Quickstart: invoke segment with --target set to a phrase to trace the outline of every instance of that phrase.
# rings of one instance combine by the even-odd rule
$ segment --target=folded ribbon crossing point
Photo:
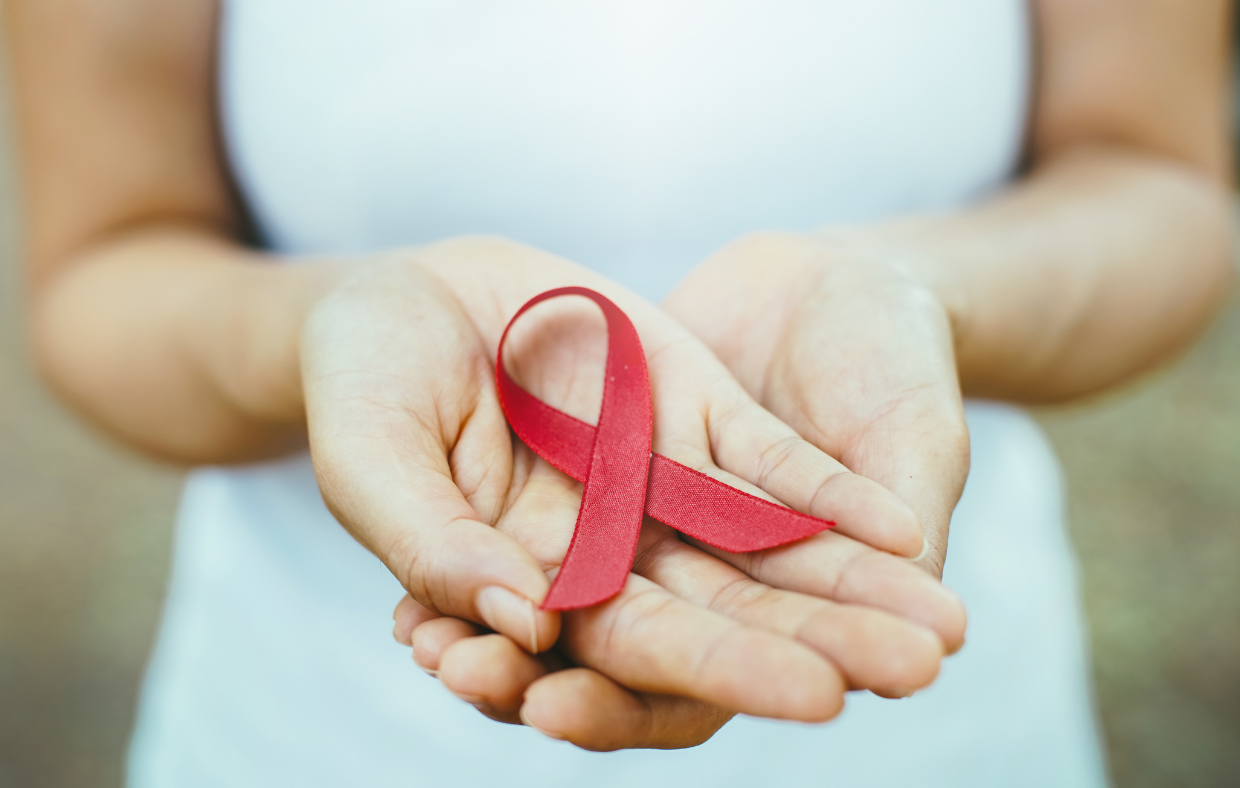
[[[648,371],[637,331],[623,311],[602,294],[584,287],[564,287],[546,291],[524,304],[505,328],[497,353],[497,382],[501,406],[514,432],[539,456],[585,486],[572,540],[563,564],[542,607],[548,610],[578,609],[602,602],[620,592],[632,565],[644,513],[686,535],[729,552],[757,551],[796,541],[833,526],[833,522],[815,518],[753,496],[652,451],[653,413]],[[587,297],[601,308],[609,331],[603,395],[597,426],[590,425],[542,402],[514,382],[503,366],[503,347],[511,326],[530,308],[549,299],[568,295]]]

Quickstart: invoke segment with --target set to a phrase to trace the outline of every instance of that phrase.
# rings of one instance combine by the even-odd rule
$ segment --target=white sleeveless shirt
[[[221,40],[222,113],[230,162],[267,243],[278,253],[356,253],[474,233],[502,234],[572,258],[655,300],[701,260],[738,235],[761,229],[797,230],[957,206],[1003,186],[1021,148],[1029,77],[1029,25],[1020,0],[440,0],[232,0],[226,3]],[[1015,408],[970,404],[974,470],[953,521],[948,579],[971,608],[969,643],[930,690],[898,703],[858,694],[838,722],[814,727],[738,718],[704,746],[677,752],[585,753],[526,729],[489,722],[422,674],[390,637],[390,612],[403,591],[381,564],[348,537],[323,508],[305,456],[257,466],[195,471],[186,486],[164,623],[144,688],[129,764],[131,786],[581,785],[1100,785],[1104,780],[1089,700],[1073,561],[1063,532],[1058,468],[1036,426]]]

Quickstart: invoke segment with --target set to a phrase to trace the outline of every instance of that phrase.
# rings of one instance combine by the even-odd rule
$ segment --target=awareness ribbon
[[[497,385],[501,406],[514,432],[533,452],[585,486],[572,540],[561,568],[541,608],[548,610],[569,610],[592,606],[617,594],[622,589],[634,559],[644,513],[688,536],[732,553],[767,549],[807,537],[835,525],[748,494],[652,451],[653,415],[650,381],[638,333],[623,311],[601,293],[582,287],[561,287],[537,295],[520,308],[503,331],[497,354]],[[603,393],[597,428],[544,403],[516,384],[504,369],[503,349],[509,330],[524,313],[544,300],[571,295],[587,297],[603,311],[609,333]]]

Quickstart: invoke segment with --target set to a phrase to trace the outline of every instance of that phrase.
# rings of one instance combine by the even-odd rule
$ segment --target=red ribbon
[[[502,334],[497,355],[497,383],[501,406],[516,435],[544,460],[585,485],[572,542],[542,608],[548,610],[578,609],[602,602],[621,591],[633,562],[644,513],[686,535],[732,553],[766,549],[801,539],[835,525],[742,492],[664,456],[651,453],[653,422],[650,382],[638,333],[625,314],[605,296],[584,287],[562,287],[537,295],[519,309]],[[522,314],[543,301],[566,295],[584,296],[597,303],[605,316],[608,329],[608,349],[603,393],[597,428],[545,404],[516,384],[503,367],[503,347],[509,331]]]

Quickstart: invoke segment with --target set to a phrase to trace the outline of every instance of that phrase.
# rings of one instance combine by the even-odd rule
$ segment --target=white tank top
[[[656,300],[711,251],[748,231],[813,227],[958,206],[1002,185],[1013,171],[1021,148],[1029,79],[1028,22],[1018,0],[229,0],[221,33],[221,105],[227,154],[267,244],[278,252],[316,254],[378,250],[468,233],[501,234],[566,255]],[[840,723],[819,728],[737,719],[705,746],[681,752],[584,753],[523,728],[492,724],[420,673],[390,637],[390,611],[403,591],[381,564],[350,539],[323,508],[305,456],[259,466],[197,470],[186,485],[165,619],[143,693],[130,761],[131,787],[413,785],[600,786],[937,784],[1096,785],[1102,779],[1086,694],[1070,556],[1060,526],[1056,467],[1037,431],[1017,410],[971,408],[976,466],[953,526],[951,581],[971,607],[970,643],[931,691],[899,704],[855,696]]]
[[[796,229],[955,206],[1003,183],[1018,159],[1025,120],[1028,61],[1025,10],[1018,0],[826,0],[603,0],[456,0],[452,2],[236,0],[228,5],[223,41],[224,126],[234,169],[271,246],[287,252],[353,252],[426,242],[465,233],[495,233],[531,243],[603,271],[651,297],[659,297],[704,256],[746,231]]]

